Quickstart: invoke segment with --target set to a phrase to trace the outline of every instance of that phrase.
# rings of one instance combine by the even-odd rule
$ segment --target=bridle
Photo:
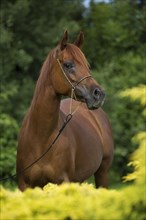
[[[84,80],[88,78],[91,78],[93,76],[89,75],[85,76],[80,79],[76,82],[75,83],[75,84],[72,83],[64,71],[64,70],[58,58],[57,61],[62,71],[62,72],[67,80],[71,86],[73,90],[75,90],[77,85],[78,85]]]
[[[75,90],[78,85],[83,81],[86,79],[91,78],[93,77],[90,75],[85,76],[80,79],[73,84],[68,77],[65,72],[61,64],[59,59],[57,59],[58,65],[59,63],[60,69],[61,69],[63,74],[68,82],[71,86],[71,97],[70,106],[70,110],[69,114],[73,115],[77,110],[79,106],[78,105],[77,108],[72,112],[71,108],[72,110],[72,101],[74,97],[77,101],[77,98],[75,94]],[[82,103],[80,101],[79,105]]]

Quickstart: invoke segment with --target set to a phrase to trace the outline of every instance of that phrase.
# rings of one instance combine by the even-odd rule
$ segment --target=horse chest
[[[25,182],[32,187],[36,187],[37,186],[42,187],[46,185],[46,184],[51,182],[52,183],[59,184],[67,180],[68,178],[68,177],[67,173],[60,169],[56,169],[51,165],[47,165],[43,166],[43,167],[36,164],[33,167],[29,173],[30,174],[26,174],[24,178]]]

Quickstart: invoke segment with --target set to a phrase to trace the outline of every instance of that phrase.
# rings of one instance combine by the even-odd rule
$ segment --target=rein
[[[93,77],[91,75],[85,76],[75,83],[75,85],[73,85],[73,84],[67,76],[63,69],[61,64],[58,58],[57,61],[62,71],[62,72],[67,80],[71,86],[71,96],[70,107],[69,114],[67,115],[63,125],[62,126],[58,132],[58,133],[51,144],[49,146],[45,152],[38,158],[29,165],[22,170],[19,174],[23,174],[23,173],[34,165],[44,157],[49,151],[56,142],[63,131],[72,118],[74,113],[78,110],[79,106],[82,104],[81,101],[74,111],[72,111],[72,103],[74,96],[77,101],[77,99],[75,94],[75,90],[77,86],[78,85],[84,80],[88,78],[89,78]],[[10,179],[14,181],[14,178],[18,177],[17,176],[16,172],[14,175],[11,175],[7,177],[3,178],[0,179],[0,183],[1,181],[5,181],[9,179]]]

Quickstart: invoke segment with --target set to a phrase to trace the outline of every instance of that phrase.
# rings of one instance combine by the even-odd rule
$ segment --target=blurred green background
[[[106,101],[103,107],[109,116],[112,125],[115,145],[115,153],[113,165],[110,172],[111,182],[111,186],[118,184],[121,180],[122,176],[126,175],[130,168],[126,166],[130,155],[137,147],[130,139],[137,133],[145,129],[144,116],[141,115],[142,107],[135,102],[130,102],[129,98],[123,98],[120,94],[125,90],[145,83],[146,77],[145,51],[146,47],[146,1],[142,0],[121,0],[97,1],[91,0],[87,1],[79,0],[6,0],[1,0],[1,21],[0,44],[1,67],[0,70],[1,83],[0,104],[0,133],[1,137],[0,166],[0,176],[4,177],[9,175],[15,173],[17,139],[22,120],[32,98],[34,87],[38,77],[42,65],[49,51],[57,45],[61,38],[65,29],[69,30],[70,42],[73,42],[80,30],[84,32],[85,38],[83,50],[90,64],[93,75],[106,91]]]

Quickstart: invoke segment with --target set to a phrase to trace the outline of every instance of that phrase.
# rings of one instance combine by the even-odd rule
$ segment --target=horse
[[[64,182],[75,182],[82,183],[94,174],[96,187],[108,187],[108,174],[113,158],[113,146],[112,129],[108,117],[101,107],[105,98],[105,92],[91,75],[90,68],[88,63],[81,49],[83,44],[84,38],[83,32],[79,33],[74,43],[68,43],[68,32],[65,31],[60,43],[50,52],[42,66],[31,103],[22,123],[18,139],[17,158],[17,163],[16,170],[18,181],[18,188],[22,191],[28,188],[33,188],[37,186],[42,188],[48,183],[60,184]],[[67,116],[72,116],[61,130],[60,135],[56,138],[58,132],[67,119]],[[56,143],[48,150],[48,146],[51,146],[53,141]]]

